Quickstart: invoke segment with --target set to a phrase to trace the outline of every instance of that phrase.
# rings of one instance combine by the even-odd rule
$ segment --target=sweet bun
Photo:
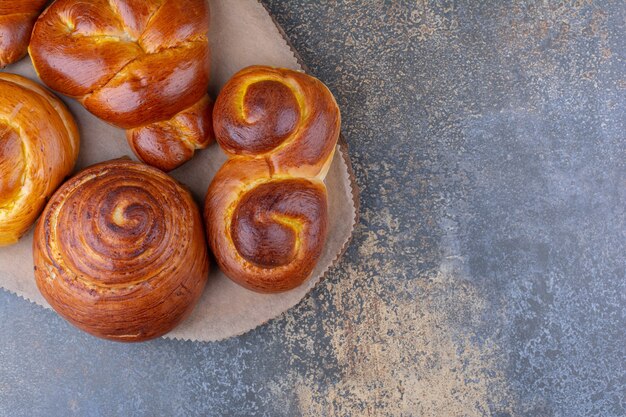
[[[33,26],[40,12],[49,0],[0,0],[0,68],[17,61],[26,54]]]
[[[47,200],[74,167],[79,149],[79,135],[75,121],[63,103],[39,85],[21,76],[7,73],[0,73],[0,245],[14,244],[32,225],[44,207]]]
[[[301,72],[285,69],[256,66],[239,71],[225,86],[216,100],[214,112],[214,125],[217,141],[229,158],[213,179],[206,196],[204,212],[209,243],[220,267],[232,280],[252,290],[271,293],[289,290],[301,284],[309,277],[321,255],[327,235],[328,221],[327,191],[323,181],[331,163],[340,131],[340,113],[332,93],[318,80]]]
[[[160,336],[171,330],[189,314],[201,295],[208,276],[209,263],[200,212],[188,191],[160,170],[129,160],[115,160],[88,167],[66,182],[50,200],[36,227],[33,245],[36,283],[43,296],[60,315],[76,326],[96,336],[119,341],[142,341]]]
[[[209,8],[206,0],[56,0],[40,17],[35,25],[29,50],[36,70],[42,81],[55,90],[79,100],[90,112],[109,123],[126,130],[127,139],[136,155],[145,162],[166,171],[172,170],[191,158],[195,150],[207,147],[213,140],[211,121],[212,104],[207,94],[210,68],[210,57],[208,40]]]

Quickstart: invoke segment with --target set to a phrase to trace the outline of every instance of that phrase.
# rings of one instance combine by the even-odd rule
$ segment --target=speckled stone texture
[[[213,344],[160,340],[138,345],[122,345],[94,339],[71,328],[57,316],[12,295],[0,291],[0,416],[347,416],[508,416],[617,417],[626,415],[626,182],[624,2],[617,1],[540,2],[472,1],[429,2],[265,0],[267,6],[282,25],[312,71],[331,87],[343,110],[344,127],[362,197],[361,220],[346,256],[312,295],[287,314],[242,337]]]

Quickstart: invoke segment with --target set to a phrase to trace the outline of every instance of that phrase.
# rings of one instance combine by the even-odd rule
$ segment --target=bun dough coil
[[[172,170],[191,158],[195,150],[207,147],[213,140],[211,121],[212,103],[207,94],[210,68],[210,57],[207,33],[209,25],[209,8],[206,0],[56,0],[40,17],[35,25],[29,50],[36,70],[42,81],[55,90],[79,100],[90,112],[109,123],[125,129],[130,146],[138,157],[145,162],[166,171]]]
[[[39,85],[23,77],[7,73],[0,73],[0,246],[15,243],[32,225],[44,207],[47,200],[74,167],[79,149],[79,135],[74,119],[63,103]]]
[[[26,54],[33,26],[40,12],[48,0],[0,0],[0,68],[10,64],[19,60]]]
[[[300,72],[284,69],[256,66],[239,71],[225,86],[216,100],[214,112],[214,125],[217,141],[230,158],[218,172],[209,187],[205,202],[205,218],[209,243],[222,271],[238,284],[259,292],[280,292],[295,288],[309,277],[321,254],[327,235],[328,212],[327,191],[323,181],[332,160],[340,129],[340,113],[333,95],[319,80]]]
[[[209,262],[200,213],[189,192],[160,170],[129,160],[116,160],[95,165],[84,170],[66,182],[52,197],[37,225],[33,246],[36,283],[43,296],[60,315],[76,326],[96,336],[119,341],[142,341],[160,336],[171,330],[189,314],[201,295],[208,276]]]

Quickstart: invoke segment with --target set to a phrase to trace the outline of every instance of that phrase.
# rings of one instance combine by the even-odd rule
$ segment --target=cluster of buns
[[[225,85],[214,105],[207,93],[209,79],[208,6],[205,0],[55,0],[35,22],[29,52],[40,79],[50,88],[79,100],[91,113],[125,130],[131,148],[143,163],[124,159],[105,162],[86,168],[62,184],[73,168],[80,148],[76,124],[63,103],[35,83],[17,75],[0,74],[0,244],[12,244],[31,227],[41,213],[34,232],[33,253],[37,286],[50,305],[68,321],[93,335],[119,341],[140,341],[166,334],[189,314],[205,287],[209,270],[207,240],[220,268],[232,280],[257,292],[278,292],[292,289],[308,279],[321,255],[328,232],[328,199],[324,180],[334,154],[340,127],[340,112],[330,91],[319,80],[297,71],[259,66],[242,69]],[[204,219],[188,190],[165,173],[192,158],[195,150],[206,147],[215,139],[229,158],[212,180],[205,199]],[[0,0],[0,14],[11,16],[22,12],[22,3],[11,10],[7,1]],[[30,26],[43,2],[25,1],[31,7]]]

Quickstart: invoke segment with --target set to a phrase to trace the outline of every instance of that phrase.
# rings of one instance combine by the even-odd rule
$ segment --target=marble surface
[[[539,2],[469,1],[377,1],[329,2],[263,0],[315,74],[330,86],[343,110],[344,127],[361,193],[361,218],[350,249],[328,279],[292,311],[243,336],[215,344],[160,340],[132,346],[97,340],[70,327],[54,314],[0,290],[0,417],[8,416],[355,416],[510,416],[616,417],[626,415],[626,173],[624,27],[626,9],[620,1]]]

